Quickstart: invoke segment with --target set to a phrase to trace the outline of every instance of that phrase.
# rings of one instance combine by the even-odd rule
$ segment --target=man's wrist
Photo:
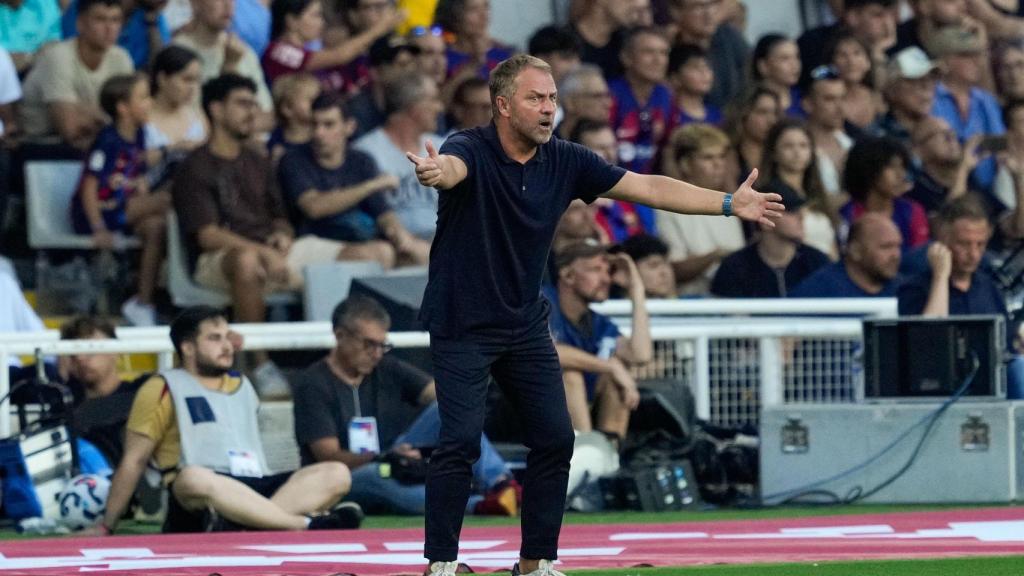
[[[723,197],[722,206],[722,214],[727,217],[733,216],[733,193],[728,193]]]

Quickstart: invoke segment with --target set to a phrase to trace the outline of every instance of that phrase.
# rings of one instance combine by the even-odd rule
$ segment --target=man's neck
[[[359,372],[345,362],[336,349],[327,355],[326,360],[328,366],[335,375],[344,383],[353,387],[358,387],[365,378]]]
[[[113,372],[102,381],[94,384],[85,386],[85,399],[91,399],[102,398],[108,396],[116,391],[120,387],[121,383],[116,372]]]
[[[676,107],[685,111],[689,116],[698,117],[706,113],[706,109],[704,99],[704,95],[677,89],[676,96]]]
[[[312,136],[313,129],[312,124],[300,122],[291,122],[289,125],[283,128],[282,135],[285,141],[289,143],[304,143],[309,141]]]
[[[793,242],[779,237],[771,233],[765,233],[757,245],[757,250],[760,257],[768,267],[775,269],[784,269],[789,265],[795,256],[797,251],[797,245]]]
[[[410,150],[419,150],[422,134],[413,120],[402,113],[397,113],[388,118],[383,128],[384,132],[396,147],[403,151]]]
[[[108,48],[102,48],[91,45],[78,38],[75,43],[77,55],[82,63],[91,70],[95,70],[99,68]]]
[[[213,155],[219,158],[230,160],[236,159],[241,153],[242,145],[240,141],[232,136],[222,129],[214,128],[211,134],[208,145],[209,149]]]
[[[560,284],[558,287],[558,302],[561,313],[573,324],[577,325],[588,311],[588,303],[581,299],[570,289],[565,287]]]
[[[516,132],[511,126],[507,119],[502,119],[496,122],[496,128],[499,140],[505,153],[514,161],[524,164],[532,158],[536,154],[538,149],[537,145],[527,140]]]
[[[909,132],[913,130],[922,117],[899,109],[893,108],[891,111],[892,115],[898,123]]]
[[[957,161],[951,162],[924,161],[922,165],[923,172],[933,179],[933,180],[947,188],[952,187],[955,183],[959,165]]]
[[[969,83],[959,81],[958,79],[948,77],[943,80],[943,84],[950,93],[952,93],[955,98],[960,99],[965,99],[970,97],[970,93],[973,86]]]
[[[884,283],[879,279],[873,275],[869,274],[859,266],[847,260],[844,265],[847,274],[851,281],[859,288],[869,294],[878,294],[884,287]]]
[[[115,122],[115,127],[119,135],[127,142],[134,142],[138,134],[139,124],[131,119],[125,118],[118,118]]]
[[[189,30],[188,33],[197,45],[205,47],[211,47],[220,43],[226,37],[226,32],[223,30],[211,28],[197,21]]]
[[[627,71],[625,77],[637,102],[643,107],[648,101],[657,84],[641,78],[631,71]]]
[[[972,284],[973,274],[954,271],[950,278],[951,285],[960,291],[965,293],[969,291]]]
[[[576,29],[584,39],[588,43],[596,47],[603,47],[608,44],[615,30],[614,23],[601,12],[604,8],[598,7],[589,12],[577,24]]]
[[[826,143],[835,143],[835,134],[839,129],[821,124],[810,119],[807,124],[808,129],[816,143],[823,145]]]
[[[689,31],[679,28],[675,39],[674,45],[687,44],[697,46],[706,50],[710,47],[713,36],[698,36],[693,34]]]
[[[346,158],[346,149],[341,149],[329,154],[321,155],[317,154],[316,159],[319,166],[328,170],[334,170],[343,166]]]
[[[215,376],[205,376],[200,374],[197,368],[194,364],[186,364],[183,368],[203,386],[203,387],[213,391],[221,391],[223,386],[225,373]]]

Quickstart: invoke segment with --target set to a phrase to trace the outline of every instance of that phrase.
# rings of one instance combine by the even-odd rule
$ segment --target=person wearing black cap
[[[369,84],[349,101],[348,107],[351,117],[356,120],[356,131],[352,137],[353,141],[383,124],[386,120],[385,103],[387,88],[389,84],[399,78],[416,71],[417,63],[420,48],[399,36],[392,36],[378,39],[369,49]]]
[[[717,297],[740,298],[761,298],[784,297],[804,279],[820,268],[829,264],[830,260],[823,252],[804,244],[804,232],[802,208],[806,201],[792,190],[780,190],[786,210],[772,228],[761,226],[759,240],[724,259],[711,283],[711,293]]]

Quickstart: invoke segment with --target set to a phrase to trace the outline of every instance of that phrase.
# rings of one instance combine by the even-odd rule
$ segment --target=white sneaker
[[[156,310],[153,305],[140,303],[137,298],[134,296],[123,303],[121,310],[122,315],[132,326],[141,327],[155,326],[158,324]]]
[[[455,561],[447,562],[439,561],[431,563],[428,569],[424,574],[424,576],[456,576],[459,562]]]
[[[252,374],[252,381],[260,398],[265,400],[270,399],[283,399],[291,397],[291,391],[290,386],[282,371],[278,368],[274,362],[268,360],[256,368]]]
[[[523,573],[520,571],[518,562],[515,564],[512,572],[512,576],[565,576],[565,574],[552,568],[554,565],[552,561],[548,560],[540,560],[539,563],[538,569],[528,573]]]

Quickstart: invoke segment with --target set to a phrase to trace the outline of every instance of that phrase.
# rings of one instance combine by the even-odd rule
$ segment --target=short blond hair
[[[509,99],[514,95],[516,79],[525,68],[534,68],[551,74],[551,66],[542,59],[526,54],[518,54],[501,62],[490,72],[489,87],[493,107],[497,110],[497,100],[499,96]]]
[[[308,87],[313,87],[320,88],[320,82],[313,74],[306,72],[299,72],[280,77],[273,84],[271,91],[272,98],[275,111],[278,111],[279,121],[280,119],[280,112],[284,105],[289,102],[302,89]]]
[[[689,157],[699,151],[707,148],[716,147],[729,148],[731,141],[727,134],[717,127],[704,123],[692,123],[680,127],[673,131],[669,138],[667,147],[662,159],[663,169],[666,175],[680,178],[678,165],[681,160]]]

